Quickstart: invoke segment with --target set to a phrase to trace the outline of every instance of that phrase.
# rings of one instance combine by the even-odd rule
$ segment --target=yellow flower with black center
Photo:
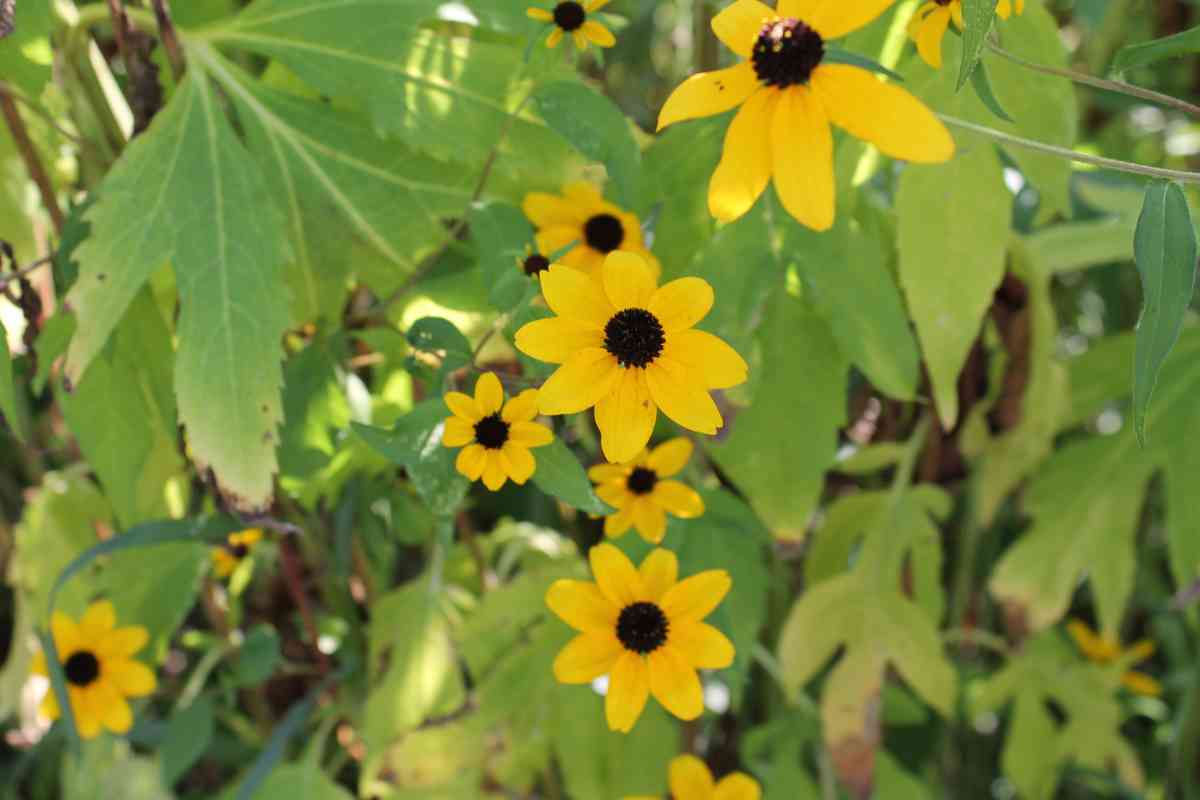
[[[517,266],[527,277],[536,278],[541,273],[549,269],[551,263],[548,257],[539,252],[527,246],[525,254],[521,258],[517,259]]]
[[[250,554],[252,549],[263,537],[262,529],[253,528],[230,534],[223,545],[212,549],[211,554],[214,570],[219,578],[228,578],[245,558]]]
[[[955,144],[947,129],[923,103],[905,90],[884,82],[866,69],[826,59],[826,43],[867,25],[892,4],[892,0],[779,0],[776,10],[756,0],[739,0],[713,18],[712,27],[718,38],[745,61],[725,69],[693,75],[673,92],[659,114],[658,129],[683,120],[718,114],[740,106],[727,131],[721,159],[709,184],[708,203],[711,214],[723,221],[733,221],[749,211],[772,178],[782,205],[794,218],[814,230],[828,230],[836,216],[831,123],[875,145],[884,155],[920,163],[945,162],[953,156]]]
[[[505,402],[505,394],[498,378],[493,372],[481,374],[476,383],[474,397],[458,392],[448,392],[443,399],[454,416],[446,418],[442,442],[445,447],[462,448],[456,460],[456,469],[473,482],[482,478],[485,487],[493,491],[499,490],[509,478],[519,485],[525,483],[534,473],[537,465],[530,449],[550,444],[553,440],[553,432],[545,426],[531,421],[537,416],[538,390],[530,389]]]
[[[732,580],[725,570],[704,571],[678,582],[677,556],[665,549],[654,549],[638,568],[615,546],[603,543],[590,549],[589,558],[595,581],[557,580],[546,593],[547,607],[579,633],[557,656],[553,668],[556,679],[567,684],[588,683],[603,675],[609,676],[606,698],[606,717],[610,729],[627,733],[634,726],[651,694],[672,714],[687,721],[699,717],[703,710],[703,693],[697,670],[727,668],[734,659],[734,646],[720,631],[702,621],[730,591]]]
[[[528,8],[526,13],[530,18],[543,22],[553,23],[554,28],[546,38],[546,45],[551,48],[556,47],[565,34],[570,34],[577,48],[585,50],[589,42],[604,48],[612,47],[615,43],[615,37],[604,25],[588,18],[589,14],[599,10],[610,2],[610,0],[590,0],[585,5],[573,0],[564,0],[555,5],[551,11],[537,6]]]
[[[617,538],[633,526],[646,541],[655,544],[662,542],[666,529],[666,513],[685,519],[700,517],[704,511],[703,500],[696,491],[679,481],[668,479],[683,469],[692,455],[693,445],[686,437],[678,437],[642,453],[632,462],[624,465],[604,464],[593,466],[588,475],[597,485],[597,496],[618,510],[605,518],[605,534]]]
[[[683,754],[670,761],[668,783],[672,799],[678,800],[759,800],[762,794],[760,785],[750,776],[741,772],[730,773],[717,782],[704,762],[694,755]],[[656,796],[625,797],[625,800],[659,800]]]
[[[638,217],[605,200],[595,186],[585,182],[573,182],[565,185],[562,196],[539,192],[527,194],[522,203],[524,213],[537,229],[536,242],[540,252],[554,254],[573,244],[556,262],[590,273],[596,273],[608,254],[618,250],[634,252],[647,261],[656,278],[661,272],[659,262],[645,246]]]
[[[1151,656],[1155,650],[1154,642],[1147,640],[1143,640],[1124,650],[1114,639],[1100,635],[1080,620],[1073,620],[1067,624],[1068,631],[1085,657],[1094,663],[1102,665],[1120,664],[1127,666],[1143,661]],[[1162,694],[1162,686],[1155,678],[1137,671],[1127,670],[1121,674],[1120,683],[1135,694],[1155,697]]]
[[[620,251],[607,256],[598,279],[556,264],[541,275],[541,290],[548,305],[557,316],[528,323],[516,332],[516,348],[534,358],[561,365],[540,388],[537,405],[543,414],[573,414],[593,407],[604,457],[612,463],[632,461],[648,443],[659,410],[683,428],[712,435],[724,424],[722,416],[709,392],[744,383],[749,366],[728,344],[712,334],[692,328],[710,311],[714,300],[712,286],[698,277],[684,277],[658,287],[650,269],[639,255]]]
[[[951,21],[961,30],[964,24],[961,0],[930,0],[918,8],[908,26],[908,34],[916,44],[920,56],[930,66],[940,69],[942,65],[942,41]],[[1014,4],[1012,0],[998,0],[995,13],[1003,19],[1007,19],[1011,16]],[[1024,0],[1015,0],[1016,14],[1022,14],[1024,9]]]
[[[55,612],[51,620],[51,630],[79,735],[86,740],[98,736],[102,728],[117,734],[127,733],[132,726],[132,712],[127,698],[149,695],[157,687],[154,672],[131,657],[146,645],[149,638],[147,630],[140,626],[116,627],[116,615],[112,604],[106,600],[90,604],[78,624],[64,613]],[[60,708],[52,688],[42,700],[39,710],[44,717],[55,721],[60,715]],[[34,675],[48,676],[45,652],[34,655],[31,671]]]

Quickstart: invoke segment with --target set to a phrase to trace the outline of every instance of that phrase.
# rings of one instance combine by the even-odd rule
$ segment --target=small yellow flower
[[[95,738],[103,728],[119,735],[128,732],[133,724],[132,712],[126,698],[149,695],[157,687],[154,673],[144,665],[132,659],[133,654],[144,647],[149,638],[147,630],[140,626],[115,627],[116,619],[113,605],[107,601],[97,601],[88,607],[78,624],[61,612],[55,612],[51,620],[51,631],[64,676],[74,718],[80,736],[85,739]],[[42,701],[38,711],[47,718],[55,721],[60,715],[60,708],[52,688]],[[48,676],[45,652],[35,654],[31,670],[34,675]]]
[[[524,214],[537,227],[536,240],[539,252],[553,254],[574,243],[578,243],[558,259],[560,263],[590,273],[596,274],[608,253],[618,250],[632,251],[645,259],[657,278],[661,271],[659,262],[645,246],[638,217],[605,200],[595,186],[585,182],[571,182],[564,187],[562,196],[538,192],[527,194],[522,203]]]
[[[685,754],[672,759],[669,766],[669,785],[671,797],[677,800],[759,800],[761,793],[760,785],[746,773],[732,772],[717,782],[703,761],[694,755]],[[655,797],[626,797],[625,800],[660,800]]]
[[[732,221],[749,211],[772,179],[782,205],[797,221],[816,230],[829,230],[835,218],[835,188],[831,123],[875,145],[884,155],[919,163],[945,162],[954,155],[954,141],[943,124],[923,103],[905,90],[884,82],[865,69],[842,63],[825,63],[826,43],[865,26],[890,6],[894,0],[779,0],[776,10],[758,0],[738,0],[713,18],[712,26],[717,38],[745,60],[732,67],[691,76],[672,93],[659,113],[658,130],[679,121],[718,114],[740,106],[726,133],[722,158],[710,181],[708,199],[711,214],[722,221]]]
[[[924,61],[932,67],[940,69],[942,65],[942,41],[951,21],[961,30],[964,26],[961,0],[930,0],[918,8],[908,27],[908,35],[916,43],[919,54]],[[1004,19],[1009,19],[1013,10],[1013,0],[998,0],[996,8],[997,15]],[[1016,14],[1022,14],[1024,9],[1024,0],[1015,0]]]
[[[253,528],[230,534],[223,545],[212,549],[211,554],[214,570],[219,578],[228,578],[238,566],[250,553],[253,546],[264,537],[261,529]]]
[[[746,380],[748,365],[728,344],[712,334],[692,328],[710,311],[714,300],[711,285],[697,277],[684,277],[658,287],[652,273],[640,255],[619,251],[609,255],[596,279],[557,264],[541,275],[542,295],[556,316],[526,324],[516,333],[515,346],[530,357],[561,365],[540,388],[537,407],[546,415],[577,413],[593,407],[605,458],[613,464],[633,460],[648,443],[659,410],[686,429],[712,435],[725,423],[709,391],[738,385]]]
[[[716,669],[728,667],[734,659],[734,646],[720,631],[702,621],[722,600],[731,587],[731,578],[725,570],[709,570],[677,582],[678,564],[673,552],[655,548],[638,568],[617,548],[604,542],[590,549],[589,558],[596,583],[559,579],[547,590],[546,605],[570,626],[580,632],[557,656],[553,667],[556,680],[570,684],[588,683],[603,675],[609,676],[606,700],[607,725],[614,731],[630,732],[651,694],[672,714],[686,720],[696,719],[703,712],[703,694],[697,668]]]
[[[612,47],[615,43],[615,37],[605,26],[593,20],[587,19],[589,14],[599,10],[610,2],[610,0],[590,0],[585,5],[573,0],[562,0],[551,10],[538,7],[529,7],[526,13],[530,18],[543,22],[553,23],[555,27],[546,38],[546,45],[551,48],[556,47],[565,34],[570,34],[577,48],[585,50],[589,42],[604,48]]]
[[[666,480],[682,470],[692,455],[693,445],[686,437],[678,437],[640,454],[635,461],[624,465],[604,464],[593,466],[588,475],[597,485],[597,496],[618,510],[605,519],[605,533],[613,538],[623,535],[632,525],[647,542],[657,544],[662,541],[666,528],[666,513],[685,519],[699,517],[704,511],[703,500],[696,491],[676,480]]]
[[[1122,649],[1119,642],[1107,637],[1101,636],[1080,620],[1071,620],[1067,626],[1068,631],[1081,651],[1090,661],[1102,665],[1114,664],[1120,662],[1127,666],[1143,661],[1152,655],[1155,649],[1154,643],[1148,640],[1143,640],[1126,649]],[[1162,686],[1157,680],[1143,673],[1130,670],[1121,674],[1121,684],[1133,693],[1146,696],[1159,696],[1162,692]]]
[[[550,444],[554,438],[551,429],[531,421],[537,416],[538,390],[526,390],[506,403],[503,389],[496,374],[489,372],[481,375],[476,384],[474,398],[459,392],[448,392],[443,399],[454,416],[446,418],[442,444],[447,447],[463,447],[456,460],[456,469],[473,482],[481,478],[488,489],[498,491],[511,478],[515,484],[524,484],[534,474],[536,463],[530,449]]]

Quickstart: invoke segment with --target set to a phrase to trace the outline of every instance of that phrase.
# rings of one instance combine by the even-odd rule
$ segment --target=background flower
[[[598,484],[596,491],[599,497],[618,510],[605,518],[605,534],[616,537],[625,533],[632,524],[645,540],[654,544],[661,542],[666,530],[666,512],[681,518],[695,518],[704,513],[704,501],[694,489],[678,481],[667,479],[683,470],[694,451],[691,441],[685,437],[678,437],[642,453],[633,461],[625,465],[607,464],[595,465],[589,469],[589,477]]]
[[[506,403],[503,388],[495,374],[490,372],[481,375],[476,384],[474,397],[457,392],[448,392],[443,400],[454,415],[446,419],[442,442],[444,447],[462,447],[456,462],[457,470],[472,481],[481,479],[489,490],[498,491],[509,478],[522,485],[534,474],[537,465],[530,449],[550,444],[553,439],[552,430],[532,421],[537,415],[537,391],[532,389],[523,392]]]
[[[592,274],[597,273],[606,256],[617,250],[633,252],[642,257],[657,278],[661,270],[658,260],[645,245],[638,217],[603,199],[599,190],[589,182],[576,181],[565,185],[561,196],[538,192],[527,194],[522,204],[523,212],[537,228],[536,241],[540,252],[552,255],[575,242],[567,252],[558,258],[558,262]]]

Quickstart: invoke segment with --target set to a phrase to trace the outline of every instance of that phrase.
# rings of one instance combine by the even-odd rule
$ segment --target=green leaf
[[[643,155],[644,174],[649,204],[662,208],[654,231],[654,253],[662,261],[665,275],[675,276],[689,273],[693,257],[713,237],[714,221],[707,206],[707,190],[710,177],[719,161],[728,120],[723,114],[713,117],[671,126],[657,135]],[[762,215],[752,212],[746,216],[755,219]],[[742,227],[735,222],[724,229]]]
[[[472,362],[473,349],[467,339],[452,322],[442,317],[424,317],[414,322],[406,333],[407,340],[413,349],[429,353],[441,359],[439,378]]]
[[[304,762],[306,763],[286,764],[274,769],[263,783],[253,793],[254,800],[353,800],[354,795],[336,783],[322,771],[319,764]],[[248,800],[249,795],[241,795]]]
[[[1005,110],[995,94],[987,75],[987,70],[985,65],[981,60],[971,74],[971,84],[981,102],[998,118],[1011,123],[1013,120]]]
[[[596,496],[592,484],[579,460],[561,439],[556,437],[552,443],[546,446],[535,448],[532,452],[536,462],[536,469],[532,477],[533,483],[544,492],[555,497],[585,513],[599,515],[606,515],[614,511]]]
[[[823,63],[851,65],[874,73],[883,75],[894,81],[903,82],[904,78],[894,71],[872,59],[855,52],[836,47],[825,46]]]
[[[272,626],[264,623],[254,626],[246,636],[240,647],[232,666],[235,681],[241,686],[253,686],[263,683],[273,674],[281,662],[280,643],[279,635]]]
[[[485,279],[489,287],[489,300],[496,309],[510,312],[537,293],[537,282],[522,271],[520,263],[534,242],[533,229],[519,208],[505,203],[494,202],[472,206],[469,216],[469,229]]]
[[[1144,66],[1164,59],[1193,54],[1200,51],[1200,25],[1173,35],[1134,45],[1124,47],[1116,53],[1111,66],[1111,72],[1120,72],[1137,67]]]
[[[0,321],[0,414],[13,432],[20,439],[25,438],[25,433],[17,407],[16,389],[13,378],[11,356],[8,348],[6,331]]]
[[[67,355],[65,372],[77,384],[153,271],[169,260],[173,261],[181,302],[175,384],[180,420],[186,431],[190,451],[200,470],[212,468],[218,484],[237,508],[255,509],[268,503],[274,474],[276,429],[281,417],[281,337],[289,321],[282,271],[286,253],[282,222],[255,164],[237,139],[202,71],[194,68],[146,133],[136,138],[102,184],[100,201],[88,212],[93,234],[75,251],[82,271],[67,300],[78,316],[78,327]]]
[[[1147,186],[1144,205],[1137,224],[1134,245],[1136,262],[1143,289],[1143,308],[1138,322],[1134,366],[1134,423],[1139,442],[1145,444],[1146,416],[1160,370],[1178,339],[1194,291],[1197,260],[1197,242],[1186,197],[1178,184],[1156,181]]]
[[[279,461],[280,467],[279,482],[281,488],[296,497],[307,507],[313,507],[323,497],[336,494],[339,483],[333,479],[331,463],[340,449],[341,434],[351,422],[352,412],[338,367],[341,346],[323,337],[317,337],[285,364],[284,405],[284,424],[280,433]]]
[[[967,83],[979,62],[987,37],[995,21],[995,0],[962,0],[962,10],[964,25],[962,36],[962,54],[956,87],[956,91],[961,90]]]
[[[616,187],[618,203],[625,207],[633,206],[639,195],[641,153],[630,129],[630,124],[626,117],[608,98],[579,83],[563,81],[540,86],[533,94],[533,101],[542,119],[572,146],[590,159],[604,164]]]
[[[172,714],[168,722],[166,734],[159,750],[160,763],[164,784],[171,787],[205,753],[212,739],[215,727],[213,698],[202,694],[189,706]]]

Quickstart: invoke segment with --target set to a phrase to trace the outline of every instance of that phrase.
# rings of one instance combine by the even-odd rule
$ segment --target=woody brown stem
[[[177,82],[183,79],[185,67],[183,52],[170,16],[168,0],[153,0],[153,7],[161,41],[165,50],[172,69],[172,74]]]
[[[279,548],[281,563],[286,584],[293,601],[302,618],[306,634],[315,652],[319,668],[322,676],[327,675],[331,668],[328,658],[319,648],[319,636],[314,615],[303,586],[300,559],[291,536],[286,534],[279,539]]]
[[[7,91],[0,91],[0,109],[16,144],[19,153],[31,178],[38,188],[42,201],[52,220],[56,233],[61,234],[65,221],[63,214],[59,206],[51,180],[29,135],[28,131],[12,96]]]

